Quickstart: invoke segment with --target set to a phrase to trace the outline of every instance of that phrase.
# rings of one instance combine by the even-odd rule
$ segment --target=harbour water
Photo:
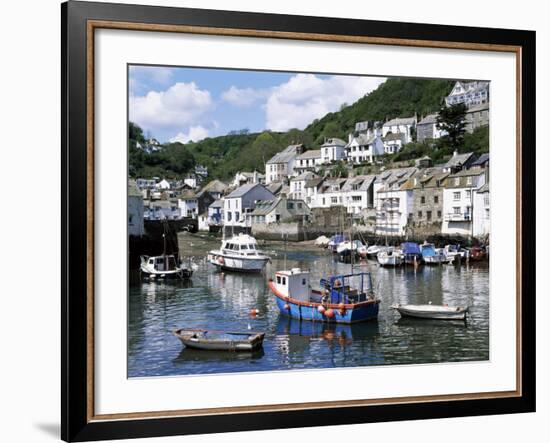
[[[375,291],[381,301],[378,321],[347,325],[330,325],[289,319],[280,314],[266,283],[276,270],[293,267],[310,268],[312,286],[317,286],[321,277],[333,274],[350,272],[350,265],[336,262],[330,253],[312,245],[275,243],[260,246],[273,257],[262,274],[221,273],[205,261],[206,252],[219,246],[219,240],[186,233],[180,235],[180,250],[198,266],[190,282],[142,282],[132,277],[129,292],[128,359],[128,377],[137,377],[227,373],[257,371],[409,364],[480,361],[489,360],[489,267],[486,262],[459,266],[447,265],[418,268],[380,268],[376,262],[367,261],[360,269],[372,272]],[[181,327],[239,331],[253,330],[266,332],[263,350],[253,353],[213,352],[185,349],[171,331]],[[390,306],[394,303],[430,303],[436,304],[470,305],[470,312],[466,322],[402,319]],[[259,315],[251,316],[250,309],[259,309]]]

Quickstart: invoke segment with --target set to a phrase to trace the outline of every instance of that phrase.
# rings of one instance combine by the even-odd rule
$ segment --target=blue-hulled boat
[[[401,244],[401,249],[403,257],[404,263],[407,264],[417,265],[421,264],[422,260],[422,253],[420,248],[418,244],[413,242],[405,242]]]
[[[425,263],[429,265],[438,264],[443,264],[446,260],[445,256],[441,252],[437,250],[433,244],[429,243],[424,243],[421,247],[422,257]]]
[[[269,280],[269,286],[275,296],[278,307],[282,314],[296,319],[337,323],[352,323],[375,319],[378,315],[380,300],[376,298],[373,292],[371,275],[367,272],[332,276],[320,280],[321,290],[313,290],[310,285],[310,273],[297,268],[289,270],[277,271],[274,279]]]

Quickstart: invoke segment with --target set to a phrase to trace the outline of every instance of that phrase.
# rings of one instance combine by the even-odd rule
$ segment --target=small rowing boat
[[[203,350],[222,351],[254,351],[260,349],[262,346],[265,334],[261,332],[231,332],[197,329],[178,329],[172,332],[186,347]]]
[[[407,305],[395,304],[390,307],[396,310],[404,317],[411,317],[427,319],[450,320],[464,320],[468,311],[468,307],[461,307],[457,306],[455,307],[444,305],[434,305],[430,304],[422,305],[415,305],[409,304]]]

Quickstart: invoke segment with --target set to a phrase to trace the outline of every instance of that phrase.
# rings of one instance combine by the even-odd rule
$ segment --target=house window
[[[230,221],[232,220],[232,213],[228,211],[227,214],[227,220]]]
[[[430,221],[431,221],[432,217],[432,211],[427,211],[426,214],[427,220]]]
[[[469,200],[467,201],[471,200],[471,192],[470,190],[466,190],[465,193],[466,200]]]
[[[459,201],[461,198],[461,193],[459,192],[453,192],[453,200],[455,201]]]
[[[325,205],[325,198],[322,198],[322,204]]]
[[[336,204],[338,202],[338,198],[336,197],[331,197],[331,203]]]
[[[294,205],[293,202],[288,202],[288,209],[294,209]]]
[[[422,217],[422,211],[418,211],[418,218],[421,219]]]
[[[421,200],[420,198],[421,204],[425,204],[425,200],[426,202],[425,196],[421,196]]]
[[[439,201],[439,200],[438,196],[434,196],[434,203],[436,203],[436,205]]]
[[[454,179],[454,185],[457,186],[460,184],[460,177],[459,179],[458,177]]]
[[[362,199],[362,197],[360,196],[352,196],[352,201],[360,202]]]
[[[453,213],[456,215],[460,215],[460,207],[453,207]]]
[[[438,210],[437,213],[437,217],[440,219],[442,215],[442,211],[440,210]]]
[[[467,177],[467,184],[470,185],[472,184],[472,177]]]
[[[235,211],[235,221],[239,221],[239,215],[240,215],[238,211]]]
[[[489,193],[485,193],[484,196],[484,204],[485,206],[489,206],[490,202],[490,198]]]
[[[301,202],[298,202],[297,205],[298,209],[302,209],[303,206]]]

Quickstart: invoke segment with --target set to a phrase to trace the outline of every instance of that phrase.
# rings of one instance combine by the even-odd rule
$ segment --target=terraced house
[[[443,195],[445,179],[449,176],[449,172],[443,172],[443,167],[434,167],[421,170],[411,178],[413,189],[413,198],[410,222],[412,227],[432,227],[434,232],[440,232],[443,219]]]

